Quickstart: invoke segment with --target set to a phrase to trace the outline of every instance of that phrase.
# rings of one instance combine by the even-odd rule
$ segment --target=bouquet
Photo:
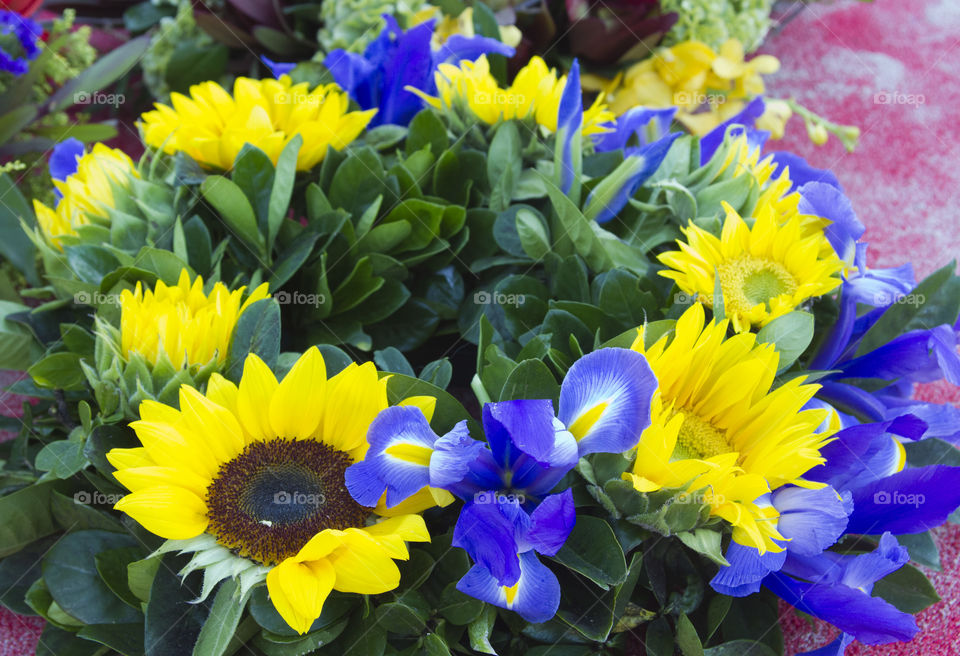
[[[383,30],[363,52],[335,48],[322,62],[334,81],[320,85],[298,80],[299,68],[270,62],[275,77],[200,83],[143,114],[137,123],[147,151],[139,161],[105,145],[58,150],[57,202],[27,201],[14,186],[2,229],[26,235],[21,261],[37,262],[43,278],[0,306],[0,366],[28,372],[11,390],[27,397],[17,438],[2,445],[0,603],[47,620],[41,641],[55,653],[184,654],[638,654],[781,654],[777,598],[840,629],[837,639],[812,654],[842,654],[850,643],[909,641],[918,631],[913,615],[939,599],[917,564],[938,562],[929,530],[949,520],[960,503],[957,408],[912,400],[912,383],[943,379],[960,385],[960,282],[951,263],[918,284],[910,266],[870,270],[860,222],[836,177],[789,153],[766,151],[761,96],[702,136],[683,131],[674,108],[633,107],[616,117],[601,98],[584,105],[577,61],[563,75],[535,56],[506,83],[496,77],[514,50],[492,36],[457,35],[437,44],[431,20],[405,30],[388,14]]]

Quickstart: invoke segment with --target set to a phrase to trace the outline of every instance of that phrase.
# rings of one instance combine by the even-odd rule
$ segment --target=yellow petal
[[[152,533],[167,539],[188,539],[200,535],[207,527],[206,505],[202,499],[185,488],[172,485],[160,485],[136,491],[126,496],[115,505],[116,509],[126,513]]]
[[[266,440],[275,438],[269,418],[269,410],[272,398],[279,386],[275,376],[266,364],[256,354],[250,354],[246,358],[238,392],[238,413],[242,423],[253,439]]]
[[[397,405],[402,406],[412,406],[420,408],[428,422],[431,421],[436,408],[437,398],[430,396],[412,396],[400,401]]]
[[[278,612],[291,628],[301,634],[307,633],[315,620],[319,617],[326,599],[333,588],[335,577],[334,569],[330,563],[324,560],[301,563],[289,557],[272,569],[267,576],[267,586],[270,599]]]
[[[207,398],[191,387],[184,385],[180,391],[180,404],[184,424],[195,434],[203,436],[208,446],[220,463],[228,462],[237,456],[242,451],[245,443],[240,425],[233,413]]]
[[[379,594],[394,589],[399,585],[400,573],[394,561],[374,538],[357,529],[348,529],[343,536],[344,544],[330,555],[329,559],[337,573],[334,588],[339,591],[363,594]]]
[[[320,351],[315,347],[311,347],[297,361],[286,375],[274,394],[269,408],[270,422],[275,434],[280,437],[291,438],[305,438],[312,435],[319,425],[323,409],[323,399],[327,382],[325,364]]]

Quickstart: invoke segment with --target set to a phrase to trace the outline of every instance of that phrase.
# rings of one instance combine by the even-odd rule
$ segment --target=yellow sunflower
[[[189,273],[183,269],[176,286],[169,286],[159,280],[153,290],[145,289],[138,280],[134,291],[124,290],[120,299],[121,315],[120,338],[121,354],[127,359],[134,351],[154,365],[164,356],[176,367],[208,363],[215,357],[220,364],[225,361],[235,326],[240,316],[250,305],[269,296],[267,283],[261,284],[243,301],[245,286],[231,292],[222,282],[217,282],[208,294],[203,291],[203,277],[197,276],[191,284]]]
[[[679,319],[671,337],[665,334],[647,349],[642,328],[632,348],[645,356],[660,384],[651,409],[651,425],[642,433],[633,470],[623,476],[642,492],[664,488],[681,488],[691,491],[705,490],[702,502],[711,506],[711,513],[734,525],[733,538],[741,544],[757,547],[761,552],[783,550],[771,539],[783,539],[772,520],[779,515],[770,505],[756,503],[760,496],[787,483],[812,488],[823,486],[803,480],[803,474],[826,460],[819,454],[836,428],[836,415],[822,409],[801,410],[820,387],[796,378],[771,391],[779,357],[772,344],[758,344],[753,333],[742,333],[726,339],[727,321],[705,324],[704,309],[695,303]],[[818,432],[829,419],[828,430]]]
[[[293,84],[288,75],[277,79],[256,80],[242,77],[236,79],[232,96],[214,81],[191,86],[189,97],[176,93],[171,94],[172,107],[160,104],[140,117],[145,143],[169,154],[182,151],[205,167],[229,170],[244,144],[248,143],[264,151],[275,164],[288,142],[298,134],[304,139],[298,155],[297,170],[310,170],[323,160],[329,147],[340,151],[357,138],[377,110],[349,112],[349,96],[334,84],[311,89],[308,83]]]
[[[553,132],[557,130],[559,108],[567,76],[559,76],[538,56],[532,57],[527,65],[518,72],[512,84],[505,89],[500,87],[490,71],[486,55],[473,62],[463,60],[459,65],[441,64],[435,77],[439,96],[433,97],[411,87],[407,89],[420,96],[430,105],[439,109],[446,107],[466,107],[483,122],[492,125],[502,120],[533,118],[538,124]],[[604,124],[612,122],[615,116],[598,99],[592,106],[584,110],[582,134],[587,135],[605,132]]]
[[[111,450],[107,456],[119,481],[131,491],[116,505],[148,530],[171,541],[163,549],[195,553],[187,571],[204,568],[204,595],[223,577],[238,577],[242,596],[255,584],[266,581],[270,599],[284,620],[300,634],[307,632],[332,591],[379,595],[398,586],[400,574],[394,561],[408,558],[406,542],[430,541],[422,516],[410,513],[382,519],[376,509],[362,507],[353,500],[344,483],[345,468],[364,457],[367,450],[367,429],[379,412],[388,406],[386,384],[372,363],[352,364],[328,380],[323,357],[315,346],[304,353],[280,382],[257,355],[247,357],[239,386],[213,373],[205,395],[188,385],[181,388],[178,409],[147,400],[140,405],[140,420],[132,423],[142,447]],[[415,397],[405,402],[419,406],[430,419],[435,403],[433,397]]]
[[[61,237],[66,236],[77,236],[76,228],[94,221],[109,222],[109,209],[117,208],[117,200],[114,196],[114,191],[128,189],[132,179],[140,177],[131,159],[122,151],[97,143],[90,152],[79,158],[76,171],[64,180],[54,180],[54,185],[62,196],[54,209],[34,199],[33,204],[39,228],[50,243],[62,250]]]
[[[752,227],[731,207],[723,202],[726,214],[720,238],[692,223],[682,230],[686,239],[676,241],[681,250],[662,253],[657,258],[670,269],[659,272],[662,276],[675,280],[678,287],[709,307],[713,307],[714,293],[718,277],[723,300],[723,310],[737,332],[749,331],[753,326],[764,326],[774,319],[788,313],[807,300],[833,291],[842,282],[837,275],[845,266],[835,254],[822,229],[816,229],[810,217],[794,213],[783,222],[782,209],[768,200],[756,206]]]

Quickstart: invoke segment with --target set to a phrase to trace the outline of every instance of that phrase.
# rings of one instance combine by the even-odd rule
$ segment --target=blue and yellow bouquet
[[[853,640],[872,645],[909,640],[919,631],[913,615],[939,599],[918,565],[939,563],[929,530],[949,520],[960,504],[960,410],[912,399],[912,384],[942,379],[960,385],[960,282],[951,263],[918,284],[910,267],[869,269],[861,225],[837,178],[789,153],[766,152],[762,96],[700,137],[681,130],[675,108],[633,106],[615,116],[601,98],[584,105],[577,61],[563,74],[536,57],[509,79],[497,79],[512,48],[493,37],[456,35],[438,42],[433,19],[406,30],[388,15],[385,29],[362,51],[332,50],[323,62],[334,81],[318,86],[301,79],[302,68],[269,61],[275,77],[202,83],[143,114],[137,124],[148,152],[138,161],[104,145],[60,145],[51,163],[58,200],[29,204],[13,186],[3,228],[26,236],[21,260],[38,265],[44,280],[0,305],[0,367],[28,371],[12,390],[28,397],[17,439],[0,445],[0,604],[47,620],[42,640],[63,653],[146,655],[303,654],[393,655],[782,654],[777,599],[841,629],[836,641],[811,654],[841,654]]]

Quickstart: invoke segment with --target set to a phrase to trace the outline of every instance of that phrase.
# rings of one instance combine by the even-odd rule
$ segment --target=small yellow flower
[[[651,408],[651,425],[642,433],[633,470],[623,475],[638,491],[647,492],[663,488],[680,488],[691,492],[703,491],[702,503],[711,506],[711,514],[734,525],[733,539],[741,544],[755,547],[762,553],[783,551],[773,540],[783,538],[776,530],[777,511],[767,504],[758,503],[758,497],[785,484],[822,488],[801,478],[809,469],[825,462],[820,452],[836,429],[836,414],[832,415],[828,431],[818,432],[829,414],[824,409],[803,410],[803,405],[820,389],[798,377],[771,391],[779,357],[772,344],[757,344],[755,334],[746,333],[727,338],[727,321],[706,323],[703,307],[696,303],[679,318],[673,331],[646,348],[642,328],[632,347],[645,356],[659,383]]]
[[[614,80],[613,90],[606,94],[612,111],[619,116],[637,105],[656,108],[675,106],[679,108],[676,118],[695,134],[702,135],[739,112],[751,98],[764,93],[763,75],[772,73],[779,69],[779,61],[774,57],[764,54],[745,61],[743,46],[739,41],[732,39],[722,45],[719,54],[702,42],[692,40],[659,50],[651,57],[634,65],[627,70],[620,81]]]
[[[519,72],[510,86],[502,89],[491,74],[486,56],[481,56],[476,62],[462,61],[459,65],[441,64],[436,76],[439,97],[428,96],[421,91],[408,87],[411,92],[417,93],[430,105],[439,109],[446,107],[466,107],[480,120],[490,125],[505,120],[533,118],[537,124],[556,132],[560,102],[566,82],[566,76],[558,77],[556,71],[547,67],[542,58],[536,56]],[[613,115],[599,99],[584,111],[583,135],[606,132],[605,124],[613,121]]]
[[[756,127],[762,130],[766,130],[770,132],[773,139],[778,140],[783,138],[786,124],[793,115],[793,111],[790,106],[786,101],[778,99],[765,99],[764,113],[756,120]]]
[[[788,313],[807,300],[833,291],[842,281],[835,275],[845,267],[831,247],[821,228],[812,230],[811,217],[795,214],[784,219],[780,207],[766,201],[755,208],[753,225],[749,226],[732,207],[725,203],[726,217],[720,238],[692,223],[683,230],[686,240],[677,242],[680,250],[663,253],[657,258],[669,268],[659,274],[675,281],[684,292],[697,296],[700,302],[711,308],[718,277],[723,299],[724,312],[737,332],[749,331],[753,326],[764,326],[774,319]]]
[[[131,178],[140,178],[131,159],[121,151],[98,143],[78,160],[77,171],[63,181],[55,180],[54,184],[62,196],[54,209],[34,199],[33,204],[39,227],[50,243],[62,250],[61,236],[77,236],[76,228],[94,221],[109,222],[109,209],[116,208],[117,202],[113,192],[129,189]]]
[[[137,352],[149,362],[155,364],[164,356],[176,367],[205,364],[216,358],[218,362],[224,363],[236,323],[245,309],[255,302],[269,296],[267,283],[263,283],[242,302],[245,286],[231,292],[223,283],[217,282],[209,294],[203,293],[203,279],[199,276],[191,283],[189,274],[183,269],[176,286],[168,286],[162,281],[158,281],[154,290],[144,290],[139,281],[134,291],[124,290],[121,294],[121,354],[126,358]]]
[[[190,87],[190,97],[177,93],[171,95],[172,107],[161,104],[141,116],[141,125],[146,143],[169,154],[182,151],[205,167],[229,170],[244,144],[248,143],[264,151],[275,164],[288,142],[299,134],[303,140],[297,162],[297,171],[310,170],[324,159],[328,149],[342,150],[359,136],[377,110],[349,112],[349,96],[334,83],[311,90],[308,83],[293,84],[288,75],[277,79],[258,80],[247,78],[236,78],[232,96],[215,82],[206,82]]]
[[[444,13],[439,6],[427,5],[414,14],[409,21],[411,27],[421,24],[432,19],[437,19],[433,37],[431,41],[433,47],[438,48],[452,36],[459,35],[466,37],[474,37],[475,33],[472,7],[467,7],[457,16],[451,16]],[[509,46],[516,47],[522,38],[522,34],[516,26],[512,25],[499,26],[499,40]]]

